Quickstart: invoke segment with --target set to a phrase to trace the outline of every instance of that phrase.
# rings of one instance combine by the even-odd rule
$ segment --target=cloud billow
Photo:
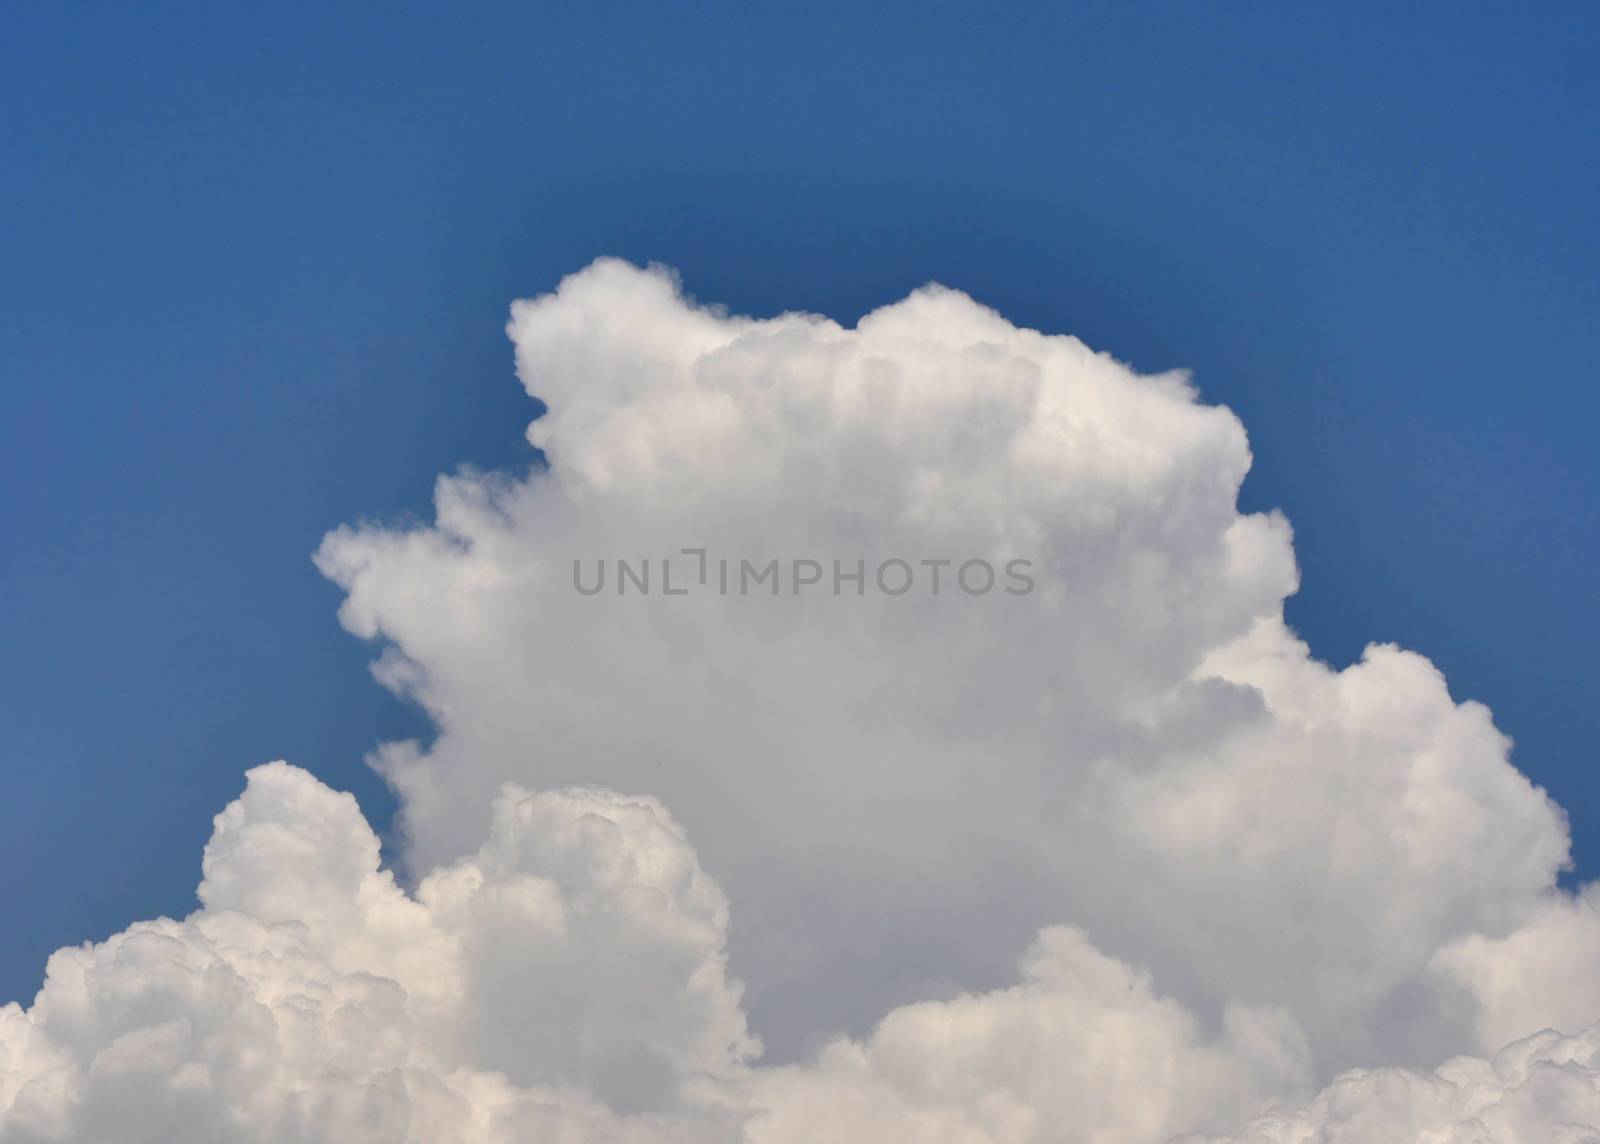
[[[1486,708],[1457,702],[1423,656],[1380,643],[1342,672],[1317,661],[1282,620],[1298,577],[1286,521],[1236,509],[1250,454],[1242,426],[1179,374],[1144,376],[1070,338],[1019,329],[960,293],[931,286],[846,328],[811,314],[752,320],[689,302],[670,273],[605,259],[512,311],[519,376],[550,410],[528,430],[549,463],[524,479],[468,471],[440,480],[432,527],[338,529],[316,558],[347,595],[340,617],[354,634],[382,641],[378,678],[429,711],[438,739],[383,745],[373,760],[399,793],[410,894],[379,868],[376,842],[351,801],[282,764],[257,770],[208,847],[202,911],[57,954],[34,1007],[0,1009],[0,1139],[430,1140],[1141,1141],[1194,1133],[1240,1140],[1524,1139],[1550,1125],[1600,1125],[1591,1025],[1600,1017],[1600,923],[1590,897],[1557,890],[1569,844],[1562,812],[1515,768]],[[574,560],[647,560],[687,548],[752,560],[1028,560],[1037,589],[1026,593],[577,593]]]

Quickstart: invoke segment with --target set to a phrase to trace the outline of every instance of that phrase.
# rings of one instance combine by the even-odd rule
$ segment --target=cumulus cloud
[[[1251,455],[1240,423],[1177,374],[1146,377],[1072,339],[1018,328],[960,293],[931,286],[846,328],[812,314],[746,319],[690,303],[669,273],[604,260],[512,312],[519,376],[550,408],[529,430],[549,468],[521,480],[467,473],[441,480],[433,528],[339,530],[320,549],[319,565],[346,589],[345,624],[387,644],[380,676],[427,707],[441,730],[433,744],[390,744],[379,763],[402,794],[410,858],[422,870],[473,845],[497,785],[592,783],[658,794],[682,821],[739,912],[731,949],[751,992],[752,1018],[778,1059],[790,1059],[836,1030],[859,1034],[894,1004],[1007,982],[1015,956],[1042,927],[1070,921],[1114,954],[1151,968],[1174,996],[1215,1020],[1230,999],[1291,1006],[1324,1069],[1442,1060],[1478,1016],[1429,966],[1437,950],[1478,933],[1498,941],[1534,916],[1568,855],[1561,812],[1508,763],[1509,745],[1480,705],[1457,705],[1425,658],[1380,644],[1344,672],[1319,664],[1282,624],[1282,601],[1298,583],[1287,523],[1235,507]],[[571,562],[671,557],[687,547],[734,560],[836,560],[1031,559],[1039,589],[1025,596],[802,592],[578,595]]]
[[[133,1139],[131,1124],[205,1126],[198,1139],[621,1139],[1137,1141],[1248,1128],[1246,1139],[1436,1139],[1515,1139],[1531,1125],[1592,1123],[1576,1094],[1595,1074],[1577,1039],[1525,1039],[1545,1026],[1582,1031],[1600,1017],[1595,900],[1556,889],[1569,850],[1564,816],[1516,767],[1486,707],[1454,702],[1440,673],[1421,655],[1380,643],[1343,671],[1319,662],[1282,620],[1298,578],[1287,521],[1236,508],[1251,456],[1242,426],[1179,374],[1145,376],[1071,338],[1021,329],[958,292],[930,286],[847,327],[810,314],[748,319],[692,303],[669,272],[604,259],[514,311],[509,329],[522,382],[550,408],[528,431],[549,462],[523,477],[467,471],[440,480],[432,526],[340,528],[318,550],[317,565],[346,591],[342,622],[380,645],[377,677],[431,714],[436,740],[383,744],[373,759],[400,795],[407,894],[377,863],[377,844],[352,803],[286,767],[258,770],[208,848],[200,913],[55,956],[38,1002],[0,1014],[0,1139]],[[968,560],[1000,569],[1023,559],[1034,590],[969,592],[954,574]],[[778,591],[721,591],[721,569],[776,562]],[[871,571],[898,560],[919,578],[916,591],[886,592]],[[576,589],[573,564],[613,572],[598,594]],[[1546,1101],[1552,1067],[1576,1087]],[[616,561],[653,577],[628,591]]]
[[[890,1013],[865,1041],[838,1040],[822,1050],[813,1064],[767,1070],[756,1078],[758,1116],[749,1137],[757,1144],[795,1144],[816,1140],[903,1140],[1035,1144],[1063,1140],[1104,1142],[1165,1139],[1180,1129],[1230,1123],[1305,1084],[1309,1061],[1304,1041],[1287,1013],[1230,1004],[1219,1036],[1207,1039],[1184,1007],[1155,993],[1147,975],[1094,949],[1080,930],[1053,926],[1042,933],[1022,960],[1020,984],[987,994],[911,1004]]]
[[[1501,938],[1474,933],[1437,951],[1430,966],[1439,977],[1457,983],[1477,1000],[1476,1030],[1478,1043],[1486,1052],[1532,1029],[1578,1029],[1600,1013],[1600,974],[1595,955],[1600,949],[1600,888],[1591,883],[1580,895],[1549,894],[1523,925]]]
[[[531,793],[509,786],[496,801],[488,840],[477,853],[429,875],[409,897],[379,865],[377,839],[349,797],[281,762],[252,770],[245,794],[219,815],[205,858],[200,910],[185,920],[141,923],[101,944],[56,952],[31,1009],[0,1009],[0,1138],[9,1141],[451,1141],[734,1139],[739,1120],[730,1081],[755,1050],[724,962],[727,904],[660,803],[590,790]]]
[[[1533,1140],[1553,1144],[1596,1144],[1600,1133],[1600,1026],[1593,1026],[1577,1037],[1544,1031],[1507,1046],[1492,1059],[1459,1057],[1430,1072],[1391,1069],[1355,1071],[1340,1077],[1306,1106],[1269,1113],[1254,1119],[1238,1135],[1210,1139],[1210,1144],[1358,1144],[1498,1144]],[[1201,1138],[1191,1138],[1184,1144],[1202,1144]]]
[[[0,1141],[393,1142],[789,1142],[911,1139],[939,1144],[1157,1141],[1195,1130],[1225,1131],[1253,1116],[1237,1136],[1191,1137],[1192,1142],[1594,1141],[1600,1117],[1600,1025],[1575,1038],[1546,1032],[1509,1046],[1492,1061],[1461,1057],[1430,1073],[1393,1069],[1344,1075],[1302,1106],[1283,1102],[1310,1089],[1310,1050],[1288,1011],[1234,1002],[1214,1035],[1140,970],[1102,953],[1077,928],[1047,927],[1023,956],[1017,984],[990,992],[910,1004],[888,1013],[865,1040],[835,1039],[805,1064],[759,1068],[724,956],[728,905],[669,815],[653,800],[584,789],[534,793],[508,786],[495,804],[489,838],[475,854],[432,873],[408,896],[378,864],[378,841],[351,800],[281,762],[252,770],[245,794],[219,815],[205,857],[200,910],[185,920],[141,923],[101,944],[57,952],[33,1006],[0,1008]]]

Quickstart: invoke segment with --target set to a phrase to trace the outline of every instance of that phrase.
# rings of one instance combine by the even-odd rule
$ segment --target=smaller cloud
[[[333,792],[301,770],[276,762],[250,771],[244,795],[220,814],[205,854],[200,910],[185,920],[141,922],[101,944],[57,951],[34,1006],[0,1008],[0,1138],[6,1141],[317,1142],[441,1141],[488,1144],[518,1140],[718,1140],[737,1135],[731,1078],[756,1051],[724,962],[727,904],[660,803],[591,790],[532,793],[510,786],[496,802],[489,839],[477,854],[433,873],[410,898],[379,865],[379,843],[350,795]]]
[[[1208,1038],[1185,1007],[1155,993],[1148,975],[1096,950],[1081,931],[1066,926],[1044,930],[1021,961],[1021,982],[1010,988],[938,1002],[921,1002],[894,1010],[865,1041],[839,1040],[827,1047],[812,1066],[772,1069],[757,1080],[759,1114],[750,1131],[753,1144],[805,1144],[819,1140],[854,1141],[912,1140],[947,1144],[1039,1144],[1067,1140],[1096,1144],[1163,1140],[1185,1129],[1234,1124],[1281,1094],[1309,1088],[1310,1053],[1294,1021],[1281,1011],[1230,1004],[1220,1037]]]
[[[1189,1138],[1181,1144],[1446,1144],[1507,1144],[1522,1141],[1550,1144],[1598,1144],[1600,1138],[1600,1024],[1574,1037],[1548,1031],[1514,1042],[1489,1059],[1461,1056],[1430,1072],[1401,1069],[1355,1070],[1339,1077],[1306,1106],[1259,1116],[1232,1137]]]

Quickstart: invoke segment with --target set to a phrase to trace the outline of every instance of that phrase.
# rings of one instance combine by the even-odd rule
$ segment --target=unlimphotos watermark
[[[573,588],[581,595],[591,597],[603,594],[685,596],[695,592],[714,592],[720,596],[783,595],[866,595],[870,591],[892,597],[916,593],[938,596],[948,592],[977,597],[996,592],[1022,597],[1034,592],[1033,560],[1019,557],[995,563],[983,558],[919,558],[853,559],[797,557],[759,560],[711,556],[706,548],[682,548],[675,557],[573,559]]]

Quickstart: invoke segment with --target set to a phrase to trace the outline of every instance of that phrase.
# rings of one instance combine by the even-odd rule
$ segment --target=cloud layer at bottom
[[[729,906],[676,823],[657,800],[583,788],[539,793],[508,786],[495,802],[489,836],[475,854],[429,873],[409,895],[380,866],[378,841],[352,799],[279,762],[250,771],[246,792],[219,815],[205,855],[200,909],[185,920],[142,922],[102,943],[57,952],[32,1008],[0,1008],[0,1141],[298,1142],[326,1144],[746,1141],[756,1144],[903,1139],[948,1144],[1156,1141],[1195,1131],[1237,1144],[1546,1141],[1573,1144],[1600,1138],[1600,1025],[1574,1037],[1545,1032],[1513,1043],[1492,1059],[1456,1058],[1433,1072],[1390,1069],[1349,1073],[1312,1096],[1306,1045],[1286,1012],[1231,1005],[1214,1031],[1152,985],[1148,974],[1097,951],[1078,929],[1051,926],[1036,937],[1009,988],[896,1008],[865,1039],[838,1039],[801,1064],[761,1067],[726,960]]]

